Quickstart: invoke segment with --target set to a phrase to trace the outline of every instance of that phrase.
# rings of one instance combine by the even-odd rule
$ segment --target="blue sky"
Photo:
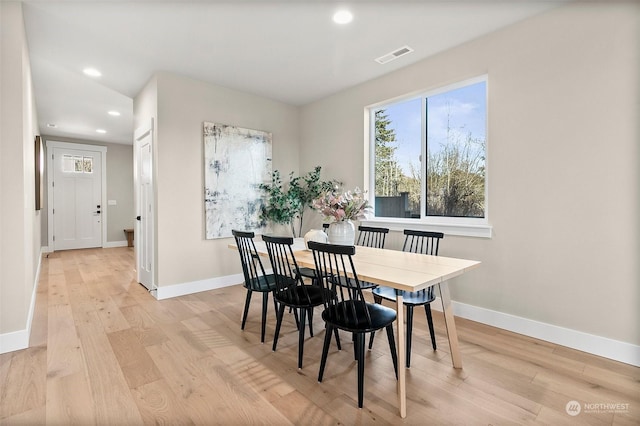
[[[470,131],[473,138],[486,138],[486,132],[486,82],[482,82],[428,97],[428,111],[427,134],[430,150],[439,149],[439,145],[446,142],[447,112],[450,112],[450,126],[452,130],[450,134],[464,136]],[[397,146],[396,156],[405,174],[409,174],[409,162],[419,168],[419,158],[421,151],[421,105],[422,99],[418,98],[389,106],[385,108],[396,134]]]

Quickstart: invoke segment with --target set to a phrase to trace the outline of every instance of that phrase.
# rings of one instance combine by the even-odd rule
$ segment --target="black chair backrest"
[[[366,307],[366,303],[357,273],[354,266],[352,257],[355,253],[355,247],[351,246],[327,244],[310,241],[308,245],[312,251],[317,274],[323,287],[327,290],[324,294],[325,315],[329,315],[329,320],[358,325],[365,324],[370,327],[372,323],[369,311]],[[350,282],[348,286],[342,285],[346,282]],[[335,297],[328,297],[331,293]]]
[[[236,242],[240,256],[245,282],[245,286],[250,289],[258,287],[262,285],[267,285],[266,278],[265,279],[266,274],[262,263],[255,247],[254,240],[255,233],[235,230],[231,230]]]
[[[439,249],[439,243],[442,238],[444,238],[444,234],[439,232],[404,230],[405,240],[403,246],[403,251],[437,256]],[[434,294],[434,286],[418,291],[421,293],[426,293],[428,298],[432,298]]]
[[[275,297],[297,304],[310,304],[311,300],[304,284],[298,271],[298,266],[292,251],[293,237],[276,237],[263,235],[262,238],[266,245],[272,267],[276,285]]]
[[[439,249],[439,241],[444,238],[444,234],[439,232],[404,230],[405,240],[403,246],[403,251],[437,256]]]
[[[359,231],[356,245],[371,247],[376,248],[384,248],[386,236],[389,232],[389,228],[371,227],[363,226],[359,226],[357,231]]]

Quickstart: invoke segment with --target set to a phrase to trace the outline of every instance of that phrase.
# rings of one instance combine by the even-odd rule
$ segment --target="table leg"
[[[402,291],[396,291],[397,313],[397,345],[398,367],[398,382],[397,386],[398,402],[401,418],[406,418],[406,354],[404,317],[403,300]]]
[[[451,303],[449,287],[447,282],[442,282],[437,285],[439,291],[442,304],[445,322],[453,367],[458,369],[462,368],[462,361],[458,342],[458,338],[454,318],[453,309]]]

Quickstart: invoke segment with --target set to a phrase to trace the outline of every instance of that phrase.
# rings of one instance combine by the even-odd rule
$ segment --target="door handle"
[[[137,216],[136,219],[138,221],[142,220],[141,219],[141,216]]]

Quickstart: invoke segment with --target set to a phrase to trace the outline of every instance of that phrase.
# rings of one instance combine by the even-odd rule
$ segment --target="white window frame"
[[[407,219],[408,218],[377,217],[373,216],[360,222],[365,225],[387,227],[392,230],[401,231],[407,228],[418,230],[428,230],[442,232],[448,235],[454,235],[487,238],[492,238],[492,227],[489,222],[489,171],[488,156],[485,154],[485,206],[483,218],[425,216],[426,206],[426,179],[422,179],[421,192],[421,218]],[[387,106],[420,98],[422,106],[421,116],[426,118],[426,101],[429,97],[470,85],[482,82],[486,83],[486,95],[487,111],[485,135],[486,135],[485,152],[488,154],[489,142],[488,132],[489,112],[489,83],[487,74],[477,77],[458,82],[434,89],[422,91],[370,105],[365,108],[365,115],[368,121],[368,134],[366,138],[365,157],[365,178],[370,204],[375,205],[375,112]],[[427,121],[423,119],[421,133],[421,151],[422,159],[427,159],[426,132]],[[421,175],[426,177],[426,161],[421,161]]]

